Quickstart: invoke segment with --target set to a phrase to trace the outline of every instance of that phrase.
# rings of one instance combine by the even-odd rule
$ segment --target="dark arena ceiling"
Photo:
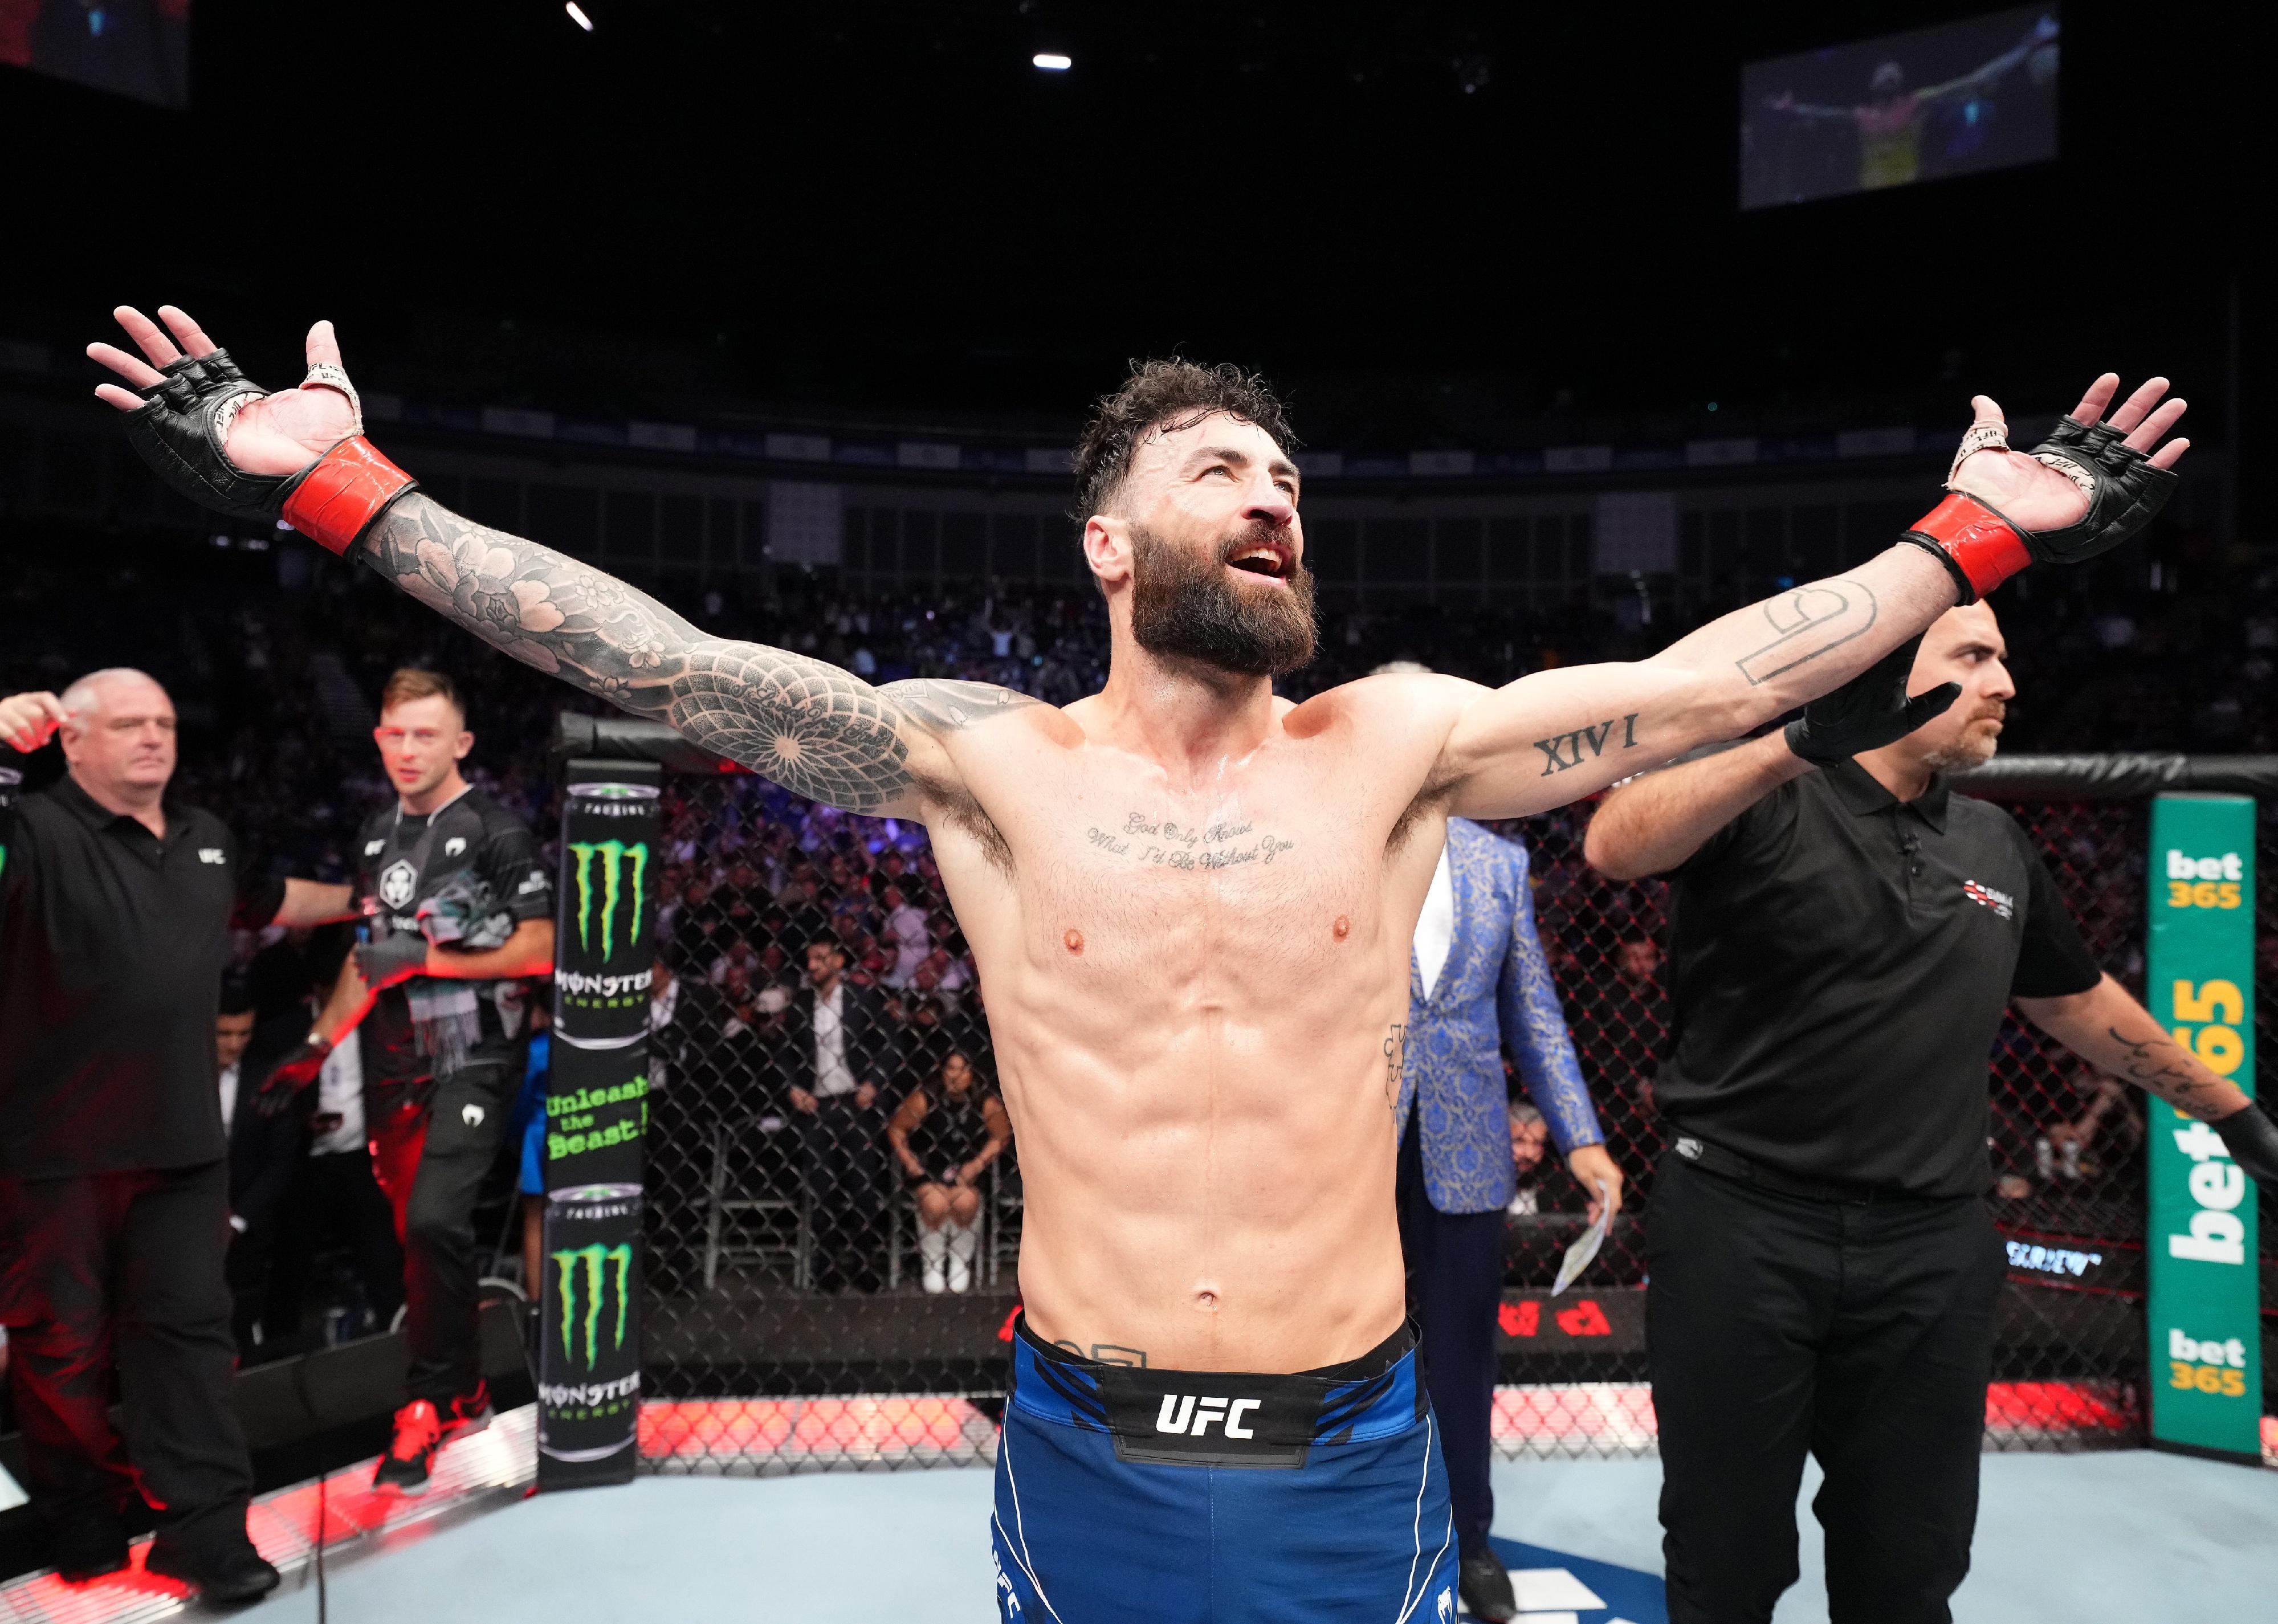
[[[10,165],[15,246],[0,277],[0,331],[55,341],[88,335],[112,301],[182,301],[238,348],[258,356],[320,314],[340,321],[352,365],[374,385],[577,405],[581,398],[1058,423],[1115,381],[1127,356],[1173,350],[1264,368],[1293,394],[1300,430],[1354,444],[1521,431],[1549,413],[1842,415],[1861,400],[1941,402],[1980,385],[2052,404],[2095,368],[2174,370],[2215,431],[2244,220],[2267,182],[2246,154],[2249,63],[2210,18],[2075,1],[2063,6],[2062,155],[2054,164],[1745,215],[1734,207],[1741,63],[1991,9],[1923,4],[1728,8],[1306,3],[729,4],[729,0],[582,0],[588,32],[555,0],[319,7],[196,0],[192,110],[176,113],[0,69],[0,143],[38,162]]]

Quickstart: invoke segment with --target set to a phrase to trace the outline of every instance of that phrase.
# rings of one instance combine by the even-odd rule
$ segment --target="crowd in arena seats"
[[[476,743],[468,776],[550,835],[559,820],[546,754],[558,711],[607,707],[492,652],[364,573],[326,558],[141,541],[111,548],[100,591],[67,544],[30,552],[1,590],[12,634],[0,648],[0,691],[61,687],[89,666],[131,661],[152,670],[175,695],[184,723],[178,794],[226,819],[257,863],[314,879],[347,878],[357,821],[390,796],[370,737],[372,697],[394,667],[426,663],[455,673],[470,698]],[[896,1173],[885,1128],[911,1090],[959,1055],[993,1088],[981,988],[921,827],[854,818],[753,781],[735,781],[730,817],[672,802],[660,879],[659,949],[677,977],[702,984],[719,1025],[716,1043],[805,1137],[806,1178],[829,1155],[836,1184],[862,1199],[818,1215],[816,1279],[875,1285],[879,1224]],[[2278,571],[2228,565],[2184,545],[2186,591],[2144,591],[2142,560],[2021,581],[1999,602],[2019,689],[2004,747],[2010,751],[2278,751]],[[1106,675],[1105,614],[1090,591],[974,583],[935,591],[850,592],[825,573],[783,572],[775,580],[665,581],[657,590],[709,631],[789,646],[881,682],[920,675],[1004,683],[1062,704],[1097,690]],[[1541,926],[1586,1072],[1615,1143],[1649,1143],[1657,1035],[1666,1025],[1659,908],[1640,888],[1607,885],[1572,860],[1583,823],[1579,814],[1534,821]],[[1325,606],[1319,660],[1283,686],[1296,699],[1400,658],[1494,684],[1548,666],[1647,654],[1686,628],[1579,605],[1538,612]],[[1999,1101],[1999,1163],[2011,1190],[2081,1178],[2125,1155],[2142,1127],[2127,1105],[2087,1085],[2072,1102]],[[843,982],[874,1022],[872,1097],[827,1115],[814,1083],[814,943],[844,949]],[[321,934],[279,939],[274,931],[241,941],[239,956],[264,1020],[297,1010],[343,944]],[[1581,929],[1611,934],[1587,975],[1563,939]],[[690,1140],[682,1178],[700,1185],[706,1146]]]

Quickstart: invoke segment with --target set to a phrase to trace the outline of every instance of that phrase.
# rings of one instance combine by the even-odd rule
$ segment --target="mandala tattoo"
[[[534,543],[475,524],[416,492],[394,504],[360,544],[366,562],[416,599],[513,657],[646,718],[665,722],[700,746],[738,762],[799,794],[854,812],[872,812],[925,786],[910,766],[907,735],[913,730],[938,737],[1036,701],[985,683],[924,680],[874,688],[837,667],[787,651],[714,637],[634,588]]]

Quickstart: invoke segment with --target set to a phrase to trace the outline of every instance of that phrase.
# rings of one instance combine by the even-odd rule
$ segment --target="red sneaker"
[[[486,1429],[493,1418],[486,1382],[478,1379],[476,1388],[470,1392],[456,1396],[440,1416],[443,1443]]]
[[[392,1490],[409,1494],[424,1493],[429,1483],[433,1460],[443,1440],[443,1427],[434,1405],[425,1399],[413,1400],[395,1412],[394,1440],[377,1467],[372,1484],[376,1490]]]
[[[374,1487],[413,1494],[424,1492],[429,1483],[434,1459],[440,1447],[458,1437],[486,1429],[493,1415],[485,1383],[479,1381],[473,1391],[456,1396],[441,1413],[430,1399],[415,1399],[395,1412],[394,1443],[375,1470]]]

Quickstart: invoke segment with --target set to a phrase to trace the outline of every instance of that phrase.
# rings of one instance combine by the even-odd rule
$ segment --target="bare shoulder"
[[[1365,677],[1326,690],[1289,710],[1282,717],[1284,728],[1293,737],[1305,738],[1339,730],[1348,733],[1356,747],[1374,750],[1389,746],[1403,752],[1419,749],[1428,755],[1435,752],[1467,705],[1489,690],[1472,682],[1436,673],[1398,673]]]
[[[946,743],[957,735],[1013,729],[1064,744],[1080,742],[1082,730],[1065,711],[1018,690],[990,683],[951,679],[919,678],[883,685],[879,691],[911,724]]]

